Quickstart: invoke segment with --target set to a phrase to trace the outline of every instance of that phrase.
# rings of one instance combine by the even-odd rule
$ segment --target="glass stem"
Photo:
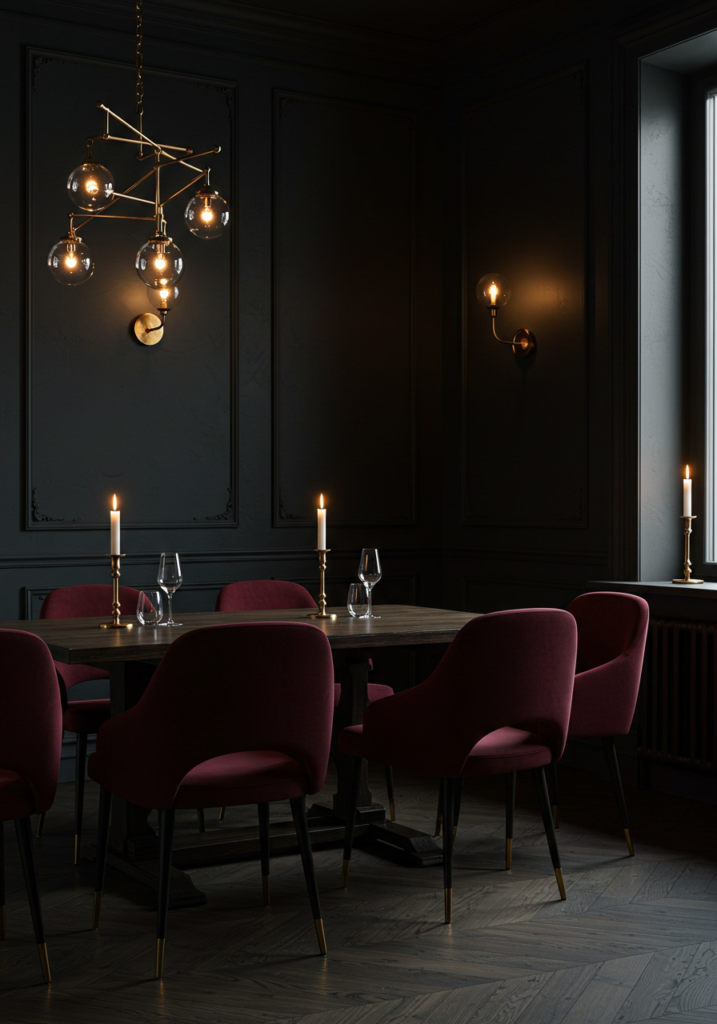
[[[367,617],[370,618],[372,617],[372,586],[366,583],[367,597]]]
[[[168,603],[168,617],[167,624],[173,624],[172,611],[172,599],[173,595],[171,591],[167,591]]]

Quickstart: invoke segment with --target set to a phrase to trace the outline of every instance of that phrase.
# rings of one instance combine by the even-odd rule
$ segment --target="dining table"
[[[316,618],[316,609],[227,612],[183,612],[179,626],[143,625],[124,617],[130,628],[100,628],[101,618],[1,621],[0,628],[22,629],[43,639],[56,662],[63,664],[90,664],[109,671],[111,716],[125,712],[141,698],[160,659],[179,636],[206,626],[259,622],[309,622],[326,633],[332,651],[335,681],[341,683],[341,697],[334,714],[332,753],[336,767],[337,785],[331,805],[314,804],[307,810],[312,844],[339,844],[343,838],[350,784],[349,759],[335,748],[335,739],[343,727],[361,723],[368,700],[367,690],[372,654],[382,648],[448,645],[475,613],[410,605],[377,605],[378,618],[365,619],[351,616],[345,607],[327,608],[328,618]],[[187,906],[205,901],[183,868],[259,856],[258,828],[221,826],[208,831],[176,836],[173,853],[172,906]],[[364,763],[360,783],[355,834],[375,853],[426,866],[442,863],[442,848],[430,835],[386,819],[385,806],[373,800]],[[148,822],[149,810],[115,798],[110,831],[110,863],[153,888],[157,869],[147,863],[158,858],[158,836]],[[297,843],[292,821],[271,823],[272,851],[295,849]],[[82,854],[92,859],[95,848],[86,845]]]

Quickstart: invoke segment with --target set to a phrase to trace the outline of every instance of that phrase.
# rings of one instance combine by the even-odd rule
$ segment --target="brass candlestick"
[[[113,583],[112,623],[101,623],[100,628],[108,629],[109,628],[133,628],[133,623],[121,623],[120,618],[119,583],[120,573],[120,559],[125,555],[115,554],[109,555],[111,562],[111,572]]]
[[[679,584],[703,584],[704,580],[691,578],[690,544],[690,536],[692,531],[691,522],[697,516],[682,516],[684,523],[685,550],[684,571],[684,579],[673,579],[672,583]]]
[[[336,614],[328,613],[326,611],[325,577],[327,562],[327,553],[332,549],[313,549],[319,554],[320,595],[319,593],[319,612],[310,614],[308,618],[336,620]]]

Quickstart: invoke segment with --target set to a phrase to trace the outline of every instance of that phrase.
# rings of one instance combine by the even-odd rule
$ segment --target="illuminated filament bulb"
[[[492,283],[488,290],[490,295],[491,303],[493,305],[495,305],[498,291],[497,285],[493,284]]]
[[[68,268],[75,268],[77,264],[77,258],[74,245],[69,247],[68,248],[65,263]]]
[[[167,260],[165,254],[161,252],[157,254],[154,262],[156,269],[161,271],[165,269],[167,265]]]
[[[88,194],[92,196],[96,196],[99,192],[99,187],[97,183],[94,179],[89,179],[85,185],[85,189]]]
[[[210,198],[205,198],[205,204],[203,209],[201,213],[201,217],[202,221],[206,224],[210,224],[214,219],[214,214],[211,208],[210,202]]]

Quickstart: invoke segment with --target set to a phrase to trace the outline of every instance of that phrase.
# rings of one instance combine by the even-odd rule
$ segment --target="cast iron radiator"
[[[649,628],[637,715],[639,752],[645,758],[680,764],[717,773],[717,624],[651,619]]]

